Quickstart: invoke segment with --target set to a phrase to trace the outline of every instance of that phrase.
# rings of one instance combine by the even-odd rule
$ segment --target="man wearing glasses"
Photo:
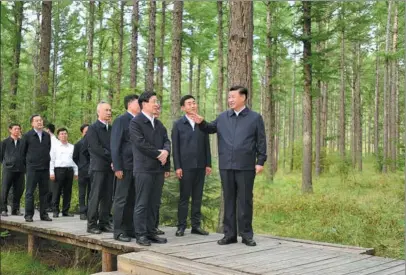
[[[137,243],[144,246],[148,246],[152,243],[166,243],[167,239],[158,236],[155,230],[158,210],[160,205],[164,178],[169,176],[170,167],[169,160],[169,156],[171,145],[165,126],[153,116],[159,107],[159,103],[154,92],[145,92],[139,96],[138,101],[141,111],[130,123],[130,139],[132,144],[133,154],[133,170],[135,181],[136,198],[135,202],[134,219],[134,226]]]

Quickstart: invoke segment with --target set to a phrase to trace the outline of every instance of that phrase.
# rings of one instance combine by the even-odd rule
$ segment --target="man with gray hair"
[[[110,147],[111,126],[108,124],[111,120],[111,105],[105,102],[100,102],[97,107],[97,114],[98,118],[96,122],[89,126],[85,137],[90,157],[89,171],[92,178],[90,195],[89,199],[87,216],[88,220],[87,228],[87,232],[94,234],[100,234],[103,232],[113,232],[113,228],[109,218],[112,205],[113,183],[114,173],[112,169],[112,161]]]

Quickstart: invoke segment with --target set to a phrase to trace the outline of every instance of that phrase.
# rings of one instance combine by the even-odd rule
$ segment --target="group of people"
[[[40,115],[33,115],[30,120],[32,128],[20,138],[21,127],[17,124],[9,125],[10,136],[1,143],[1,160],[3,164],[3,177],[0,209],[3,216],[7,214],[7,197],[11,186],[14,191],[11,215],[19,215],[19,202],[24,189],[24,173],[26,173],[25,222],[32,222],[34,213],[33,195],[38,183],[39,189],[39,211],[41,220],[52,221],[47,212],[48,187],[52,186],[52,209],[54,219],[60,215],[60,196],[63,195],[62,216],[73,216],[69,213],[73,178],[78,178],[79,188],[80,219],[87,220],[87,232],[94,234],[111,231],[117,241],[129,242],[134,237],[139,245],[148,246],[152,243],[166,243],[167,239],[160,236],[165,233],[158,228],[162,190],[165,178],[170,176],[170,159],[172,155],[174,169],[179,182],[178,222],[176,236],[184,236],[187,225],[189,202],[191,198],[191,234],[209,235],[201,226],[201,208],[205,177],[211,173],[211,159],[209,134],[217,133],[218,142],[220,175],[224,197],[224,236],[217,244],[224,245],[237,242],[237,235],[242,236],[242,242],[249,246],[255,246],[252,226],[253,204],[253,188],[255,176],[262,171],[266,158],[266,140],[263,119],[259,114],[246,107],[248,92],[244,86],[234,86],[229,89],[228,102],[230,109],[222,113],[212,122],[207,122],[197,112],[197,102],[191,94],[181,97],[180,106],[185,115],[174,122],[170,140],[166,128],[159,119],[160,103],[154,92],[145,92],[140,95],[129,95],[124,98],[125,112],[110,123],[112,116],[111,106],[104,101],[97,105],[97,119],[92,125],[81,125],[82,138],[74,146],[68,142],[68,131],[65,127],[57,130],[58,141],[52,141],[51,135],[43,130],[43,121]]]

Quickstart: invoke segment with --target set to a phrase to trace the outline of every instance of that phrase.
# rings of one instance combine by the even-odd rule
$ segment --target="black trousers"
[[[156,226],[156,222],[158,218],[159,209],[161,201],[162,189],[164,182],[164,173],[163,172],[159,173],[135,173],[135,192],[136,196],[134,214],[134,225],[135,233],[137,237],[142,236],[146,236],[155,234],[153,232]]]
[[[9,194],[11,187],[13,187],[13,195],[10,199],[11,203],[10,203],[12,211],[13,212],[20,210],[20,200],[22,195],[24,191],[24,172],[14,172],[7,169],[3,168],[2,177],[2,185],[0,201],[0,211],[7,211],[7,207]]]
[[[111,170],[106,172],[100,171],[92,171],[91,180],[91,187],[87,213],[88,223],[88,228],[103,227],[110,223],[110,214],[112,206],[113,182],[114,174]]]
[[[86,214],[87,216],[88,203],[89,201],[91,180],[89,175],[83,175],[79,172],[78,182],[79,192],[79,210],[80,214]]]
[[[40,208],[39,206],[40,218],[48,216],[46,209],[47,205],[46,200],[46,195],[48,194],[49,176],[49,169],[43,170],[39,170],[27,169],[26,176],[26,183],[25,206],[25,217],[34,217],[34,193],[37,185],[38,185],[39,193]]]
[[[46,196],[46,204],[47,204],[46,208],[49,209],[53,209],[53,191],[55,186],[55,182],[51,180],[49,180],[48,185],[48,192]]]
[[[179,191],[180,189],[180,196],[178,206],[178,228],[183,229],[187,228],[187,221],[188,209],[190,197],[192,197],[191,206],[191,222],[192,228],[200,227],[201,221],[201,208],[205,175],[205,168],[198,168],[200,169],[183,170],[183,176],[180,180]]]
[[[223,222],[224,228],[224,233],[226,237],[236,237],[237,233],[244,238],[252,238],[253,236],[252,222],[253,212],[253,188],[255,177],[255,170],[220,170],[220,174],[224,198],[224,218]],[[237,219],[238,221],[238,232],[237,232]],[[236,214],[238,208],[238,217]]]
[[[60,210],[60,200],[61,194],[63,195],[62,214],[66,214],[69,212],[71,199],[73,179],[74,173],[73,168],[58,168],[58,167],[54,169],[55,173],[55,181],[53,182],[52,195],[52,204],[53,212],[59,214]]]
[[[116,186],[113,204],[113,213],[114,233],[114,237],[118,237],[119,234],[125,234],[128,236],[134,236],[134,231],[133,216],[135,204],[135,184],[133,175],[132,170],[123,170],[123,179],[116,179]]]

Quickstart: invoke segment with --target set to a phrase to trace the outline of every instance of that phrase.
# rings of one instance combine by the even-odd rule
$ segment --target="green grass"
[[[376,255],[395,258],[404,258],[404,181],[403,172],[385,175],[375,173],[371,164],[366,162],[362,173],[351,172],[345,181],[334,171],[313,179],[314,194],[301,195],[301,175],[299,171],[291,173],[278,172],[272,184],[261,176],[256,181],[254,196],[254,220],[253,224],[255,232],[259,233],[340,244],[375,248]]]
[[[71,268],[65,268],[57,267],[53,268],[46,265],[37,260],[35,260],[28,255],[25,251],[19,251],[9,250],[3,251],[2,249],[1,254],[1,274],[4,275],[69,275],[85,275],[89,274],[89,271],[81,269]]]

